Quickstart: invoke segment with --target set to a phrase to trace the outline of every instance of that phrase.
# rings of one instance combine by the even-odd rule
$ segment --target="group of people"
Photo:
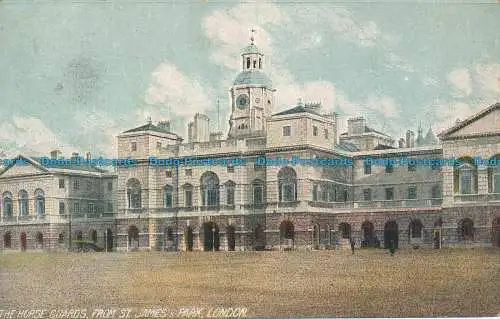
[[[391,240],[389,245],[388,246],[389,251],[391,255],[392,256],[393,256],[396,250],[396,246],[394,240]],[[352,253],[353,255],[355,252],[355,242],[353,238],[350,238],[350,242]]]

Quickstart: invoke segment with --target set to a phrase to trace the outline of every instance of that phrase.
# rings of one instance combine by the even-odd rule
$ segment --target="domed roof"
[[[255,53],[262,54],[259,50],[256,45],[252,43],[253,44],[251,44],[247,46],[243,49],[242,54],[251,54]]]
[[[239,74],[236,78],[233,84],[236,85],[257,85],[262,86],[268,88],[272,88],[273,84],[270,78],[264,73],[260,71],[254,70],[250,71],[244,71]]]

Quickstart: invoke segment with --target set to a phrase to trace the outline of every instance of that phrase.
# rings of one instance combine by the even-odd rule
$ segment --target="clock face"
[[[249,104],[249,98],[246,94],[243,94],[239,95],[236,101],[236,106],[241,109],[242,109],[246,108]]]

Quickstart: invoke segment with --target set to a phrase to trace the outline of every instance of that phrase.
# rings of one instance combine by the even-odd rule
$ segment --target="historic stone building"
[[[494,104],[442,133],[438,142],[430,127],[425,137],[419,126],[417,139],[411,130],[396,143],[390,136],[367,126],[365,119],[357,117],[348,121],[348,132],[338,135],[337,114],[325,111],[321,105],[299,101],[297,105],[278,113],[274,113],[276,91],[271,80],[264,72],[265,57],[253,42],[241,54],[242,69],[230,89],[231,101],[230,129],[226,138],[209,130],[211,121],[205,114],[197,114],[189,125],[187,142],[171,130],[169,121],[148,124],[121,133],[117,138],[119,159],[131,158],[134,164],[118,166],[115,175],[91,168],[82,175],[74,171],[64,173],[69,186],[82,177],[97,183],[88,194],[74,194],[71,188],[58,190],[62,171],[51,168],[43,172],[34,172],[35,166],[17,177],[14,166],[0,174],[0,191],[4,193],[0,226],[3,247],[14,247],[14,241],[24,232],[36,239],[38,230],[55,242],[69,227],[68,215],[57,212],[58,206],[73,207],[78,201],[81,207],[94,201],[100,212],[113,212],[109,216],[98,214],[91,218],[78,215],[79,209],[73,208],[73,231],[81,231],[84,237],[118,250],[219,250],[311,248],[324,249],[332,248],[350,238],[365,246],[479,246],[500,246],[500,167],[497,161],[500,154],[500,104]],[[23,220],[21,200],[21,188],[25,188],[37,208],[38,188],[43,190],[51,212],[43,219]],[[19,217],[5,213],[20,210]],[[491,160],[489,165],[474,158]],[[11,241],[7,244],[7,232]]]
[[[48,157],[30,157],[21,155],[14,159],[0,174],[0,244],[2,248],[28,250],[54,248],[68,248],[71,233],[73,240],[91,240],[104,247],[107,243],[109,248],[113,247],[113,235],[114,223],[113,216],[116,209],[114,196],[116,185],[116,176],[96,167],[80,164],[76,161],[90,160],[90,153],[84,158],[74,154],[69,158],[63,158],[59,151],[53,151]]]

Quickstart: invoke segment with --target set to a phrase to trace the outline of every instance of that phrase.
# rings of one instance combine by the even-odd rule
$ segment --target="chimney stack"
[[[58,150],[54,150],[50,152],[51,159],[57,159],[61,157],[61,152]]]
[[[89,161],[91,160],[91,154],[92,153],[88,152],[86,154],[86,160]]]
[[[171,125],[170,121],[159,121],[157,124],[158,127],[166,131],[166,132],[170,132],[171,130]]]
[[[405,143],[405,139],[404,138],[400,138],[399,143],[399,148],[404,148],[406,147]]]
[[[79,157],[79,153],[75,152],[73,153],[72,154],[72,159],[75,159]]]

